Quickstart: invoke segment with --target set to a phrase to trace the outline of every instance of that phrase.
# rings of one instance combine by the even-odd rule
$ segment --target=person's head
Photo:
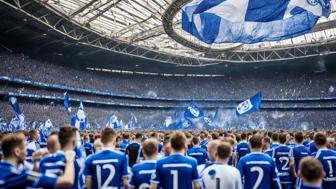
[[[287,134],[283,133],[279,134],[279,143],[281,144],[285,144],[287,140]]]
[[[71,150],[75,148],[76,144],[76,129],[75,131],[74,127],[67,126],[60,128],[60,129],[58,133],[58,139],[62,150]]]
[[[123,133],[122,135],[122,139],[125,140],[129,140],[130,136],[128,133]]]
[[[319,185],[319,187],[322,183],[322,180],[325,174],[323,170],[323,166],[321,162],[317,159],[312,157],[305,157],[300,161],[299,168],[298,176],[302,179],[304,183],[315,185]]]
[[[114,144],[117,134],[115,130],[111,128],[105,128],[101,133],[101,141],[105,147],[112,147]]]
[[[266,150],[270,148],[271,139],[269,137],[266,137],[262,138],[262,146],[263,150]]]
[[[247,140],[247,134],[245,133],[243,133],[239,136],[241,136],[241,140],[244,140],[242,141]]]
[[[146,160],[152,160],[156,159],[158,152],[158,145],[157,140],[153,139],[148,139],[142,143],[143,152]]]
[[[212,162],[216,161],[216,158],[217,148],[219,144],[219,141],[217,140],[214,140],[210,141],[207,145],[207,149],[208,155],[210,159],[211,163]]]
[[[157,132],[153,132],[150,134],[150,138],[154,138],[158,140],[159,142],[159,136]]]
[[[195,135],[192,139],[192,142],[193,146],[199,146],[200,144],[200,138],[196,136]]]
[[[279,134],[274,132],[272,135],[271,140],[272,138],[272,143],[277,143],[279,139]]]
[[[326,148],[327,144],[327,137],[324,133],[320,132],[319,132],[317,133],[316,133],[314,137],[314,141],[318,149],[319,148]]]
[[[225,142],[220,142],[222,143],[219,143],[217,147],[216,160],[218,162],[227,162],[228,159],[231,155],[232,151],[232,147],[229,143]]]
[[[262,136],[257,134],[258,135],[253,135],[249,140],[249,142],[250,146],[253,151],[260,151],[261,153],[262,149]]]
[[[60,142],[59,144],[58,134],[56,133],[54,133],[50,135],[49,136],[47,140],[47,146],[48,152],[52,154],[55,153],[61,149]]]
[[[103,146],[103,143],[102,143],[100,138],[96,138],[93,143],[93,146],[96,153],[102,150]]]
[[[173,152],[180,152],[184,153],[184,152],[186,148],[186,137],[183,132],[182,132],[176,131],[178,132],[174,132],[171,136],[170,141]]]
[[[144,136],[140,133],[136,133],[135,136],[135,140],[137,141],[141,141],[142,140],[142,136]]]
[[[30,139],[34,141],[38,141],[40,139],[40,135],[38,131],[39,130],[33,129],[32,128],[29,132],[29,135]]]
[[[163,145],[162,150],[165,156],[169,156],[171,153],[170,136],[169,138],[169,136],[165,136],[163,143]]]
[[[1,145],[2,150],[4,159],[7,160],[13,160],[16,165],[24,162],[26,158],[26,144],[24,135],[20,134],[8,134],[4,136],[2,140]]]
[[[299,131],[300,132],[296,132],[294,135],[295,141],[297,144],[302,144],[304,139],[304,137],[303,132]]]
[[[84,142],[89,142],[90,140],[90,139],[89,135],[84,135],[83,138]]]

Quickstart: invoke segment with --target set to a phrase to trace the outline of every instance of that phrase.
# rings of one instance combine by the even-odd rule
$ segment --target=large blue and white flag
[[[184,116],[186,120],[190,120],[194,119],[203,118],[204,116],[204,112],[197,104],[193,103],[191,103],[186,109],[184,113]]]
[[[112,113],[107,122],[106,127],[118,130],[121,129],[121,125],[119,121],[117,115],[116,117],[115,113]]]
[[[200,40],[208,44],[217,43],[254,43],[266,41],[276,41],[296,37],[310,32],[313,28],[321,16],[328,17],[330,13],[330,4],[329,0],[194,0],[182,7],[182,29],[198,38]]]
[[[64,106],[68,115],[71,113],[71,107],[69,99],[69,96],[67,92],[65,92],[64,95]]]
[[[20,130],[24,129],[25,123],[25,118],[23,113],[22,113],[18,103],[16,97],[10,97],[9,100],[9,104],[13,109],[15,113],[15,118],[12,119],[10,124],[13,130]]]
[[[261,92],[258,92],[257,94],[249,99],[246,100],[238,105],[236,109],[236,113],[238,116],[241,115],[248,114],[257,111],[259,111],[261,103],[262,97],[262,96]]]
[[[78,129],[82,130],[86,129],[86,127],[88,123],[88,118],[84,110],[84,107],[82,101],[81,101],[78,109],[76,114],[75,114],[71,120],[71,121],[70,125],[73,126],[77,127]]]

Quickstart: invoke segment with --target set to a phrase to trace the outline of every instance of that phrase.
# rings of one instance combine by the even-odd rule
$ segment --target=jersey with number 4
[[[132,175],[129,185],[136,189],[145,189],[150,188],[150,183],[151,175],[155,172],[156,162],[155,160],[146,160],[144,161],[143,161],[139,164],[134,165],[132,169]]]
[[[288,184],[288,185],[292,184],[292,177],[289,164],[290,164],[290,159],[293,158],[293,149],[289,147],[284,145],[279,145],[281,146],[276,147],[273,152],[273,157],[275,160],[276,165],[279,172],[279,177],[281,185],[282,184]]]
[[[151,179],[151,183],[159,184],[165,189],[192,189],[192,182],[200,182],[201,180],[199,177],[197,170],[197,163],[195,159],[190,157],[187,157],[181,154],[174,153],[167,157],[158,161],[157,164],[155,174],[154,172]]]
[[[325,189],[335,189],[336,185],[336,152],[332,150],[324,149],[320,149],[316,154],[315,158],[316,158],[322,163],[324,170],[325,174],[326,174],[324,178],[323,179],[322,188]]]
[[[92,155],[86,160],[85,165],[84,173],[86,177],[92,177],[92,189],[109,188],[114,187],[121,188],[122,178],[124,177],[128,177],[127,160],[125,154],[109,149],[104,149],[96,154]]]
[[[277,169],[274,160],[269,156],[267,154],[254,152],[242,158],[238,163],[237,167],[241,174],[243,181],[244,189],[282,189],[279,181]]]

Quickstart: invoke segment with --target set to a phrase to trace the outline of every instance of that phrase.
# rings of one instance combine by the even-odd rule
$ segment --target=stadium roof
[[[307,58],[336,53],[336,1],[331,1],[332,12],[329,18],[321,18],[315,27],[313,32],[296,38],[275,42],[266,42],[254,44],[218,44],[210,45],[203,43],[181,29],[181,9],[189,0],[43,0],[39,1],[23,0],[0,0],[1,7],[10,7],[12,11],[20,12],[26,20],[33,21],[35,25],[43,25],[44,28],[37,31],[45,35],[50,34],[61,35],[69,44],[83,45],[96,48],[97,52],[104,50],[150,61],[173,64],[175,66],[200,67],[215,65],[223,63],[251,63],[288,61],[300,58]],[[5,33],[8,33],[25,25],[12,28],[6,28]],[[8,16],[5,11],[2,16]]]

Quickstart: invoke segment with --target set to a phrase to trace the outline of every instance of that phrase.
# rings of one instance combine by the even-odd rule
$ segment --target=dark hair
[[[106,128],[102,130],[101,135],[101,142],[104,144],[108,144],[106,143],[113,142],[115,139],[117,134],[115,130],[111,128]]]
[[[271,142],[270,138],[268,137],[264,137],[262,140],[267,143],[270,144]]]
[[[301,143],[303,141],[304,137],[303,132],[299,131],[300,132],[296,132],[294,136],[296,142]]]
[[[217,154],[220,159],[225,159],[229,157],[230,157],[230,156],[232,152],[232,147],[229,143],[225,142],[222,142],[218,145],[217,150]]]
[[[151,157],[152,156],[156,153],[158,152],[158,145],[156,141],[157,140],[152,139],[148,139],[142,143],[143,153],[147,156]]]
[[[271,139],[274,141],[278,141],[279,139],[279,134],[277,133],[273,133]]]
[[[322,164],[318,159],[311,157],[304,157],[300,162],[300,171],[303,177],[308,181],[311,181],[309,182],[315,181],[320,178],[323,174],[323,168]]]
[[[135,136],[136,139],[142,139],[142,134],[140,133],[136,133]]]
[[[192,144],[195,145],[199,144],[200,142],[200,138],[196,136],[192,138]]]
[[[67,126],[65,127],[61,127],[58,133],[59,142],[62,149],[64,147],[71,142],[72,139],[76,137],[76,129],[75,131],[74,127]]]
[[[249,141],[251,148],[261,148],[262,146],[262,139],[261,135],[260,135],[256,134],[258,135],[253,135],[249,140]]]
[[[245,140],[247,138],[247,134],[245,133],[243,133],[240,135],[242,140]]]
[[[17,134],[6,134],[2,140],[1,145],[1,146],[4,157],[10,157],[12,154],[14,149],[18,147],[22,148],[24,144],[25,138],[24,139],[23,135]]]
[[[38,131],[35,129],[31,129],[29,132],[29,137],[32,138],[34,137],[34,135],[38,134]]]
[[[314,137],[314,141],[316,145],[321,146],[326,145],[327,141],[327,138],[325,134],[320,132],[319,132],[317,133],[316,133]]]
[[[177,131],[178,132],[174,132],[171,136],[170,140],[171,146],[172,148],[178,151],[184,149],[186,144],[186,135],[185,137],[184,133]]]
[[[122,138],[127,140],[127,139],[131,138],[130,137],[128,133],[123,133],[122,136]]]
[[[280,144],[285,144],[287,140],[287,135],[285,133],[281,133],[280,135],[279,133],[279,140]]]

